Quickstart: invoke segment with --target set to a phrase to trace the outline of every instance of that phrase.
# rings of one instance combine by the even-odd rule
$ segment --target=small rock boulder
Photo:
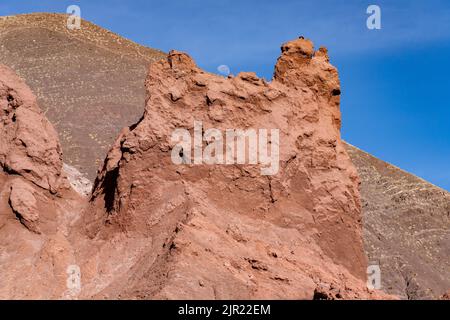
[[[35,192],[34,188],[27,183],[20,179],[13,180],[11,187],[11,191],[10,195],[9,200],[10,205],[13,211],[17,216],[22,224],[31,231],[40,234],[40,231],[38,226],[39,218],[39,214],[37,202],[34,193]]]

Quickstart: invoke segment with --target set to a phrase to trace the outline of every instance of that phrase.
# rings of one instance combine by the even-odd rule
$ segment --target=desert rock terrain
[[[339,80],[325,49],[315,51],[309,41],[299,39],[285,44],[270,83],[251,73],[243,73],[229,79],[209,74],[199,69],[188,55],[175,51],[168,54],[138,45],[85,21],[81,30],[67,31],[65,14],[34,14],[0,18],[0,63],[6,65],[0,74],[2,105],[0,164],[0,242],[1,298],[332,298],[380,298],[382,294],[369,292],[365,287],[365,269],[367,260],[381,265],[383,290],[404,299],[441,298],[449,288],[450,239],[448,235],[450,199],[449,193],[365,153],[340,139]],[[171,163],[169,133],[178,126],[192,130],[193,118],[202,120],[206,128],[249,127],[281,127],[280,171],[276,176],[260,176],[256,166],[176,166]],[[80,266],[82,291],[67,290],[67,267]]]
[[[165,60],[151,64],[146,82],[147,94],[145,113],[138,122],[123,130],[108,153],[102,169],[98,174],[90,200],[75,192],[63,170],[62,157],[56,132],[37,107],[36,99],[22,80],[6,67],[1,67],[2,136],[2,188],[3,219],[1,228],[3,281],[1,298],[93,298],[110,299],[133,298],[193,299],[280,298],[304,299],[325,298],[382,298],[382,292],[370,292],[365,285],[366,258],[363,249],[358,177],[340,139],[339,82],[336,69],[330,66],[325,48],[315,52],[311,41],[298,39],[283,46],[272,83],[268,83],[251,73],[243,73],[232,79],[208,74],[199,69],[187,54],[172,51]],[[250,126],[279,128],[281,136],[280,151],[281,171],[272,176],[262,176],[256,165],[175,165],[171,158],[171,132],[175,127],[190,128],[194,119],[202,120],[206,126],[246,128]],[[67,274],[76,266],[82,281],[77,292],[67,285]]]

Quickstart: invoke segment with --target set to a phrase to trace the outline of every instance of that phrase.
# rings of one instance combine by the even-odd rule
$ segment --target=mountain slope
[[[382,272],[382,282],[385,289],[389,292],[400,296],[406,299],[415,299],[438,298],[444,294],[450,286],[450,193],[400,169],[376,158],[365,152],[353,146],[347,144],[347,150],[355,165],[362,181],[361,186],[362,206],[364,217],[364,231],[365,247],[369,260],[380,264]]]

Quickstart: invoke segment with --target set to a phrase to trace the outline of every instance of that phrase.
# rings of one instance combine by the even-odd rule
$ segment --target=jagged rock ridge
[[[364,283],[366,262],[362,246],[361,223],[357,175],[340,140],[339,83],[336,69],[329,64],[325,48],[314,53],[311,41],[300,39],[286,44],[275,68],[274,80],[269,84],[252,73],[242,73],[233,78],[225,78],[207,73],[199,69],[188,55],[173,50],[166,60],[151,64],[146,84],[148,92],[144,116],[139,122],[123,131],[109,153],[103,169],[97,178],[90,207],[84,214],[80,225],[85,226],[88,237],[107,241],[124,232],[150,243],[141,265],[134,265],[125,286],[115,279],[98,293],[100,297],[185,298],[290,298],[313,299],[315,292],[324,292],[347,298],[362,298],[371,296]],[[205,128],[280,128],[280,171],[275,176],[261,176],[258,165],[175,165],[171,158],[171,134],[175,128],[193,129],[194,121],[201,121]],[[100,261],[97,252],[103,252],[101,247],[80,259],[87,261],[97,260],[103,270],[111,268],[109,261]]]
[[[97,178],[92,198],[89,202],[71,189],[58,152],[58,169],[54,173],[61,183],[53,188],[43,188],[34,183],[33,176],[18,176],[7,170],[2,173],[2,207],[6,208],[0,235],[2,246],[10,254],[2,255],[2,282],[1,297],[18,298],[296,298],[359,298],[380,297],[379,293],[369,292],[364,285],[365,257],[362,247],[358,178],[339,137],[339,83],[336,70],[330,65],[324,48],[313,53],[312,42],[297,39],[284,51],[277,64],[274,81],[269,84],[250,73],[243,73],[234,78],[227,79],[205,73],[184,53],[172,52],[165,61],[151,64],[146,84],[148,91],[146,110],[140,122],[123,130],[110,152]],[[190,128],[195,117],[216,128],[255,126],[280,129],[281,168],[275,176],[261,176],[258,165],[208,166],[180,166],[171,162],[169,136],[174,127]],[[42,135],[36,137],[36,144],[46,149],[48,140],[58,144],[53,128],[44,121],[41,113],[36,112],[30,122],[43,124]],[[75,293],[67,288],[67,270],[75,265],[80,268],[84,285]],[[14,99],[6,99],[7,110],[14,109],[15,101],[26,100],[15,87],[24,84],[16,77],[14,84],[7,87],[15,91]],[[9,125],[9,117],[3,117],[1,125]],[[44,164],[51,173],[53,162]],[[20,192],[11,191],[10,181]],[[28,155],[37,164],[41,164],[38,158]],[[19,137],[13,135],[9,141],[19,141]]]
[[[10,17],[0,17],[0,61],[12,67],[28,82],[38,97],[39,102],[49,119],[55,126],[60,137],[65,160],[93,180],[97,168],[101,163],[117,132],[142,116],[145,93],[143,84],[149,62],[165,56],[160,52],[140,46],[82,20],[82,30],[70,32],[65,28],[66,15],[42,14],[33,14]],[[394,259],[382,259],[383,290],[405,297],[435,297],[444,292],[440,285],[428,285],[428,278],[433,284],[445,275],[450,257],[445,248],[448,241],[446,234],[433,231],[433,222],[429,227],[434,239],[432,244],[436,249],[431,251],[422,246],[415,246],[413,250],[396,250]],[[418,206],[425,215],[431,213],[438,219],[444,219],[448,214],[448,193],[421,180],[419,188],[403,197],[395,197],[396,202],[386,211],[380,210],[390,199],[386,198],[385,189],[377,184],[367,172],[377,175],[371,160],[380,161],[357,149],[351,149],[349,153],[359,172],[361,183],[363,221],[383,221],[385,213],[403,211],[400,216],[417,225],[421,219],[404,213],[407,208]],[[364,227],[365,245],[369,258],[375,262],[381,259],[380,252],[392,253],[391,240],[379,241],[388,238],[392,227],[402,237],[406,237],[415,241],[408,230],[399,227],[404,223],[402,219],[388,219],[394,225],[378,224],[376,233],[365,222]],[[403,172],[391,166],[389,170],[384,170],[384,180],[395,185],[400,191],[408,185],[404,183]],[[69,179],[74,181],[73,185],[84,194],[89,187],[84,179],[70,166]],[[423,262],[417,263],[416,253],[420,256],[432,254],[435,267],[423,269]],[[397,267],[400,260],[409,267],[406,273]],[[421,275],[422,281],[408,281],[416,273]],[[379,168],[388,167],[387,163],[379,162]],[[73,90],[68,90],[71,82],[76,83]],[[426,231],[428,225],[421,224]],[[120,94],[112,97],[111,92]],[[72,48],[72,50],[60,50],[63,48]],[[91,116],[84,112],[94,112]],[[425,197],[431,201],[422,201]]]
[[[165,56],[161,51],[141,46],[84,20],[81,25],[81,29],[69,30],[66,25],[68,16],[63,14],[30,14],[5,17],[0,17],[0,62],[8,66],[24,78],[36,94],[41,108],[58,131],[64,156],[64,162],[80,171],[85,177],[93,181],[106,153],[122,127],[138,120],[142,112],[142,102],[145,98],[143,84],[148,64]]]
[[[358,171],[362,181],[361,190],[364,219],[364,229],[365,249],[371,262],[380,264],[382,272],[382,285],[385,290],[404,299],[437,299],[450,288],[450,196],[448,192],[376,158],[348,144],[346,147]]]

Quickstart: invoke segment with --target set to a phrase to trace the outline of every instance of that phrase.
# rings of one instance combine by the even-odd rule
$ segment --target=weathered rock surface
[[[122,131],[109,153],[97,178],[91,201],[77,194],[70,186],[80,187],[80,177],[68,166],[63,167],[56,132],[42,114],[30,90],[10,69],[1,66],[2,103],[3,171],[0,175],[0,204],[1,208],[0,231],[2,287],[0,297],[7,298],[261,298],[328,299],[375,298],[382,297],[381,293],[370,292],[365,286],[365,257],[362,246],[361,223],[357,175],[340,139],[339,82],[335,68],[329,64],[325,49],[305,57],[298,49],[305,46],[313,48],[308,40],[295,40],[285,48],[277,64],[273,82],[268,83],[247,72],[228,79],[209,74],[199,69],[188,55],[173,50],[165,61],[151,64],[147,81],[148,98],[144,114],[139,122]],[[192,129],[194,120],[203,122],[204,128],[233,129],[280,129],[280,168],[271,175],[262,175],[260,165],[249,164],[219,165],[178,165],[172,162],[171,151],[174,145],[171,135],[175,128]],[[68,277],[78,273],[84,281],[78,289],[68,286]],[[271,144],[279,145],[271,136]]]
[[[81,195],[88,197],[90,196],[92,189],[93,183],[74,167],[64,163],[63,166],[64,173],[65,173],[69,182],[71,187]]]
[[[29,185],[22,180],[17,180],[12,183],[11,188],[11,193],[9,198],[9,202],[13,211],[19,218],[22,223],[29,229],[37,233],[40,233],[39,228],[37,224],[39,220],[39,212],[36,199],[34,195],[34,188]]]
[[[37,106],[36,99],[32,92],[18,76],[8,68],[0,65],[0,137],[0,165],[4,171],[18,174],[37,185],[54,193],[59,187],[62,163],[61,156],[61,150],[56,132]]]
[[[277,64],[273,82],[268,83],[251,73],[243,73],[229,79],[209,74],[199,69],[187,54],[172,50],[167,60],[151,64],[146,84],[147,100],[144,116],[137,124],[123,130],[110,152],[96,181],[91,203],[79,224],[92,240],[84,242],[90,249],[80,251],[79,259],[84,280],[90,284],[82,290],[81,296],[101,298],[275,298],[309,299],[318,298],[368,298],[372,296],[365,287],[366,260],[362,245],[360,204],[357,174],[340,140],[339,83],[336,69],[330,65],[324,48],[314,53],[311,42],[299,39],[283,46],[283,52]],[[202,121],[204,128],[231,129],[263,128],[280,130],[280,167],[277,175],[262,176],[258,165],[177,165],[171,161],[171,134],[176,127],[193,131],[194,121]],[[118,267],[116,260],[119,256],[124,263]],[[102,270],[102,281],[98,281],[98,270]],[[310,50],[308,56],[302,53],[305,47]],[[113,277],[119,268],[121,277]]]
[[[62,168],[61,153],[56,132],[37,106],[35,97],[21,79],[10,68],[0,65],[0,238],[0,299],[39,298],[53,298],[62,297],[66,287],[64,283],[66,263],[66,256],[70,255],[71,247],[66,239],[71,221],[78,216],[79,211],[83,208],[82,198],[71,189]]]
[[[173,50],[166,60],[151,65],[147,81],[148,99],[144,115],[138,123],[123,130],[108,155],[103,168],[99,173],[90,202],[76,193],[70,187],[75,176],[68,166],[63,169],[56,133],[40,111],[28,87],[9,69],[1,67],[2,96],[6,97],[2,110],[4,171],[0,176],[1,224],[0,233],[2,286],[0,298],[251,298],[340,299],[381,297],[380,293],[369,292],[365,286],[365,257],[362,247],[358,178],[339,137],[339,83],[336,70],[329,64],[324,49],[304,58],[296,49],[312,43],[297,39],[283,53],[278,62],[273,82],[269,84],[250,73],[243,73],[234,78],[227,79],[209,74],[199,69],[188,55]],[[260,165],[175,165],[171,159],[171,133],[176,127],[191,129],[194,120],[203,121],[205,127],[245,129],[280,129],[280,168],[274,176],[261,175]],[[68,287],[67,282],[75,267],[82,274],[83,284],[78,291]],[[29,123],[37,133],[30,138]]]

